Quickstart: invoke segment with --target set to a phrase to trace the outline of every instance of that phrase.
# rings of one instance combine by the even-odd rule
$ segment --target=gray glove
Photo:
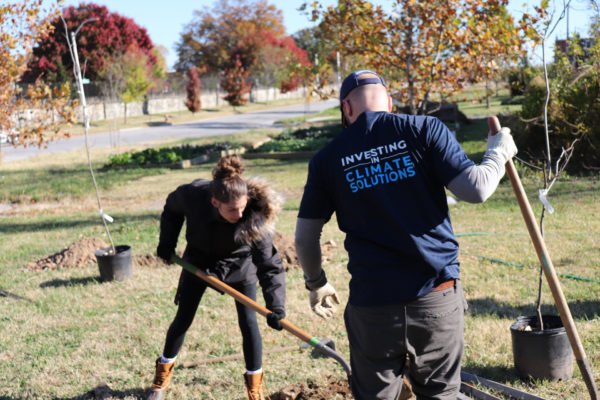
[[[510,133],[510,128],[504,127],[495,135],[488,134],[487,145],[485,155],[491,155],[500,158],[503,164],[514,157],[517,153],[517,148]]]
[[[339,299],[335,290],[328,282],[325,285],[319,288],[311,290],[309,297],[311,308],[315,314],[325,319],[331,318],[336,310],[334,304],[340,304]]]

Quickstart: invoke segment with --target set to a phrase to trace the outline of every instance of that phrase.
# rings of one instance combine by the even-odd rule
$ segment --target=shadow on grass
[[[515,319],[520,316],[529,316],[536,315],[535,307],[533,303],[529,305],[519,306],[515,306],[507,303],[499,302],[491,298],[481,298],[468,300],[469,307],[468,312],[472,315],[495,315],[502,318],[508,318]],[[582,301],[578,300],[567,303],[574,319],[593,319],[600,317],[600,300],[586,300]],[[542,304],[541,310],[543,315],[550,314],[558,315],[558,309],[552,304]]]
[[[172,123],[168,122],[150,121],[151,122],[146,122],[145,125],[149,127],[168,126],[172,126]]]
[[[91,390],[84,394],[72,397],[50,397],[47,399],[56,400],[78,400],[117,399],[131,398],[138,399],[144,399],[145,390],[141,388],[136,388],[119,391],[115,391],[111,389],[106,389],[100,386],[99,387]],[[0,395],[0,400],[26,400],[30,397],[18,397],[4,396]]]
[[[3,223],[1,231],[10,232],[14,234],[19,233],[31,232],[50,231],[63,229],[82,228],[94,226],[98,226],[101,222],[100,218],[96,216],[73,218],[67,216],[60,220],[56,219],[32,222],[13,222]],[[122,224],[136,223],[159,218],[159,215],[155,212],[133,216],[129,215],[119,215],[117,214],[111,215]],[[112,230],[116,229],[113,226]]]
[[[488,365],[490,364],[483,365],[471,362],[469,362],[462,366],[464,371],[480,377],[498,382],[508,386],[512,384],[523,383],[518,376],[514,367],[507,367],[503,365]]]
[[[122,399],[127,398],[144,399],[144,389],[140,388],[134,388],[121,391],[115,391],[108,388],[105,392],[103,388],[97,394],[95,389],[91,390],[83,395],[72,397],[65,397],[55,398],[52,400],[85,400],[108,399],[106,400],[115,399]],[[0,400],[4,400],[1,397]]]
[[[101,283],[100,276],[96,277],[75,278],[65,279],[54,279],[50,281],[44,282],[40,284],[40,288],[53,288],[75,286],[83,286],[94,283]]]

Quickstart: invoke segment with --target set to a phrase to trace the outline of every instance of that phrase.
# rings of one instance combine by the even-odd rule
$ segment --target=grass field
[[[33,302],[0,297],[0,400],[50,399],[92,399],[91,390],[103,381],[115,391],[114,399],[139,399],[152,379],[154,359],[161,353],[165,332],[177,309],[172,302],[179,273],[178,267],[135,267],[132,281],[101,283],[96,264],[82,268],[35,272],[27,270],[25,265],[70,245],[83,236],[105,238],[85,162],[85,155],[73,153],[4,164],[0,166],[0,204],[10,207],[0,215],[0,288],[29,299]],[[485,204],[473,205],[460,202],[451,208],[452,221],[459,240],[463,286],[470,307],[466,317],[464,369],[548,399],[588,399],[586,388],[576,365],[573,379],[560,382],[526,382],[519,380],[514,372],[509,327],[518,315],[532,315],[538,280],[538,262],[508,181],[504,180],[494,195]],[[546,242],[558,273],[578,276],[592,281],[560,279],[596,380],[600,377],[600,273],[598,258],[600,247],[600,182],[598,177],[565,177],[554,186],[548,197],[557,212],[545,218]],[[157,244],[160,214],[166,195],[179,185],[200,177],[209,178],[212,165],[207,164],[184,170],[148,169],[96,172],[104,211],[116,218],[110,229],[116,244],[131,244],[134,254],[152,254]],[[209,291],[202,301],[177,362],[181,363],[242,352],[232,298]],[[243,361],[235,360],[204,365],[193,369],[177,368],[169,399],[244,400]],[[292,237],[309,160],[247,160],[247,174],[264,176],[286,197],[277,226],[278,231]],[[327,376],[344,378],[344,371],[331,359],[312,359],[307,350],[264,355],[264,366],[269,394],[295,382],[324,382]],[[333,339],[340,353],[349,359],[347,340],[340,309],[334,319],[324,322],[311,313],[301,271],[295,267],[287,272],[288,320],[313,335]],[[327,224],[321,242],[334,241],[338,246],[327,249],[324,267],[345,304],[349,277],[342,235],[334,221]],[[457,132],[468,153],[476,160],[484,150],[485,118]],[[289,334],[274,331],[261,323],[265,350],[301,343]],[[535,214],[540,216],[541,204],[536,198],[541,179],[533,174],[523,181]],[[556,313],[548,287],[544,283],[543,312]],[[106,162],[110,149],[94,151],[91,155],[97,167]],[[242,136],[247,141],[266,137],[266,132],[253,132]],[[520,267],[492,262],[483,257],[524,265]]]

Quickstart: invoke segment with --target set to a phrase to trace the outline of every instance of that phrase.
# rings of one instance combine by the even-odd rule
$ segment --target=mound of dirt
[[[287,270],[291,267],[300,267],[295,248],[294,240],[287,235],[280,232],[275,232],[272,237],[274,245],[281,257],[285,268]],[[325,263],[329,261],[331,257],[331,253],[336,250],[337,246],[334,240],[329,240],[321,246],[322,260]]]
[[[336,396],[341,399],[353,399],[349,385],[347,380],[337,380],[332,377],[329,377],[326,383],[320,386],[314,383],[298,383],[290,385],[284,388],[278,393],[271,396],[271,400],[331,400]]]
[[[141,267],[162,267],[169,266],[162,259],[157,256],[149,254],[144,255],[133,255],[132,259],[132,263],[136,266]]]
[[[272,237],[273,243],[279,254],[284,264],[285,269],[287,270],[291,267],[299,267],[299,263],[295,249],[295,245],[293,239],[286,235],[280,232],[275,232]]]
[[[271,400],[329,400],[334,398],[339,399],[353,399],[352,393],[347,380],[337,380],[333,377],[329,377],[324,385],[320,386],[313,383],[298,383],[290,385],[284,388],[279,392],[271,396]],[[411,385],[406,378],[404,378],[401,393],[398,400],[405,400],[414,399]]]
[[[97,249],[109,247],[109,245],[101,239],[96,237],[83,237],[70,246],[62,249],[58,252],[43,258],[35,262],[31,262],[27,265],[27,269],[32,270],[54,270],[59,269],[83,267],[96,262],[94,253]]]

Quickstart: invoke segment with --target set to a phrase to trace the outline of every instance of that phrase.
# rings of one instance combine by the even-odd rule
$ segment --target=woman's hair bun
[[[217,166],[212,170],[213,180],[229,179],[237,177],[242,175],[245,169],[243,162],[240,156],[234,154],[223,157],[218,161]]]

